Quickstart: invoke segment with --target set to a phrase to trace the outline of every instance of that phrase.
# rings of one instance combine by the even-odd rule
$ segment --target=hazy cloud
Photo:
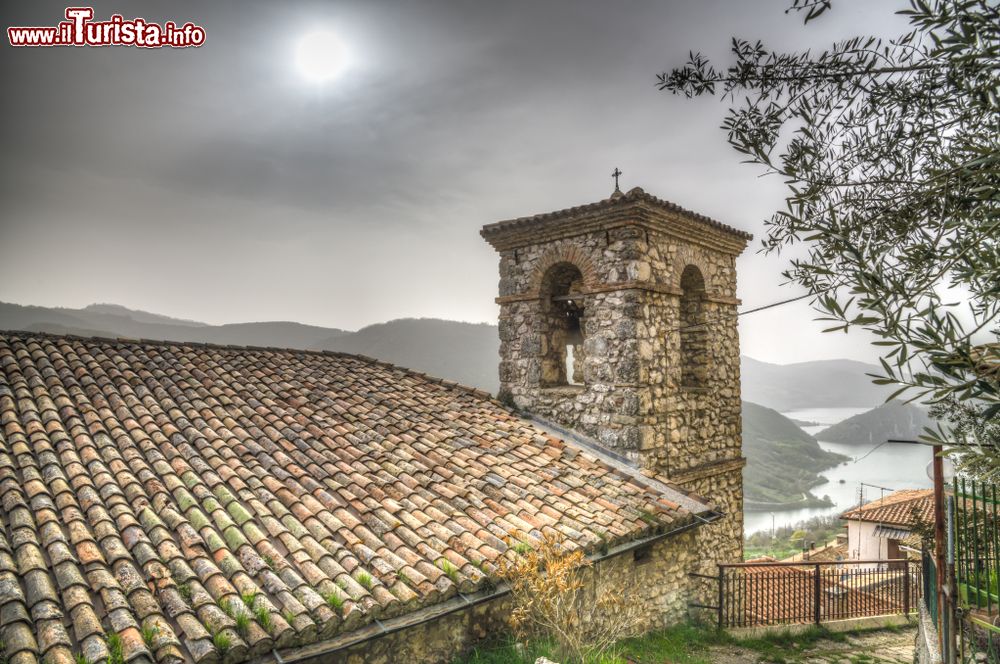
[[[496,258],[477,234],[484,223],[584,203],[609,195],[611,168],[622,167],[625,187],[636,186],[759,235],[763,218],[782,201],[781,182],[760,178],[727,147],[718,126],[726,107],[711,100],[682,100],[655,91],[655,74],[682,61],[690,48],[724,59],[731,35],[763,38],[782,48],[815,47],[874,27],[891,34],[901,25],[886,3],[843,2],[822,20],[803,28],[798,17],[783,14],[787,2],[564,2],[282,2],[96,2],[97,18],[119,13],[155,21],[190,20],[206,27],[207,43],[200,49],[144,51],[130,48],[3,49],[0,71],[5,89],[0,216],[0,300],[72,307],[103,300],[208,322],[284,319],[348,328],[400,316],[433,316],[478,321],[495,319]],[[810,357],[871,356],[859,339],[819,337],[805,305],[794,305],[744,321],[744,350],[762,359],[784,361]],[[295,40],[319,26],[337,31],[351,50],[352,65],[339,80],[320,86],[305,81],[293,68]],[[781,260],[749,254],[740,261],[741,294],[748,307],[796,294],[778,286]],[[3,5],[3,25],[57,23],[66,4],[35,2]],[[775,344],[776,328],[788,337]]]

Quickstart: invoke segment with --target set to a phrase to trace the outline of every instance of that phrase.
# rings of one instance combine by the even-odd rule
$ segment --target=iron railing
[[[819,624],[827,621],[896,614],[908,614],[916,610],[922,589],[919,563],[905,559],[825,562],[775,562],[727,564],[718,566],[718,606],[707,607],[717,610],[719,628],[811,623]]]
[[[1000,577],[1000,507],[996,485],[965,478],[957,478],[954,482],[955,508],[955,573],[960,601],[965,605],[993,615],[1000,612],[1000,593],[997,588]]]
[[[935,562],[931,553],[925,550],[921,553],[921,572],[923,583],[923,596],[925,604],[934,624],[938,625],[938,604],[937,581],[937,571]]]

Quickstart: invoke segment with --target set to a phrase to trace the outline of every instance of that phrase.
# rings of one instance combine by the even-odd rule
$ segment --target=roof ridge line
[[[490,401],[510,412],[514,412],[493,394],[483,389],[427,374],[414,369],[358,353],[351,353],[326,349],[305,349],[285,347],[261,346],[175,340],[121,337],[87,336],[72,334],[59,334],[41,331],[11,330],[0,329],[0,337],[8,336],[19,337],[42,337],[56,339],[68,339],[86,341],[94,341],[107,344],[126,345],[186,346],[200,348],[212,348],[221,350],[279,352],[314,356],[321,355],[349,358],[403,372],[417,378],[449,388],[460,390]]]
[[[549,437],[559,437],[563,442],[576,448],[581,452],[593,456],[597,462],[648,492],[678,505],[678,508],[696,516],[700,513],[667,497],[667,491],[675,493],[702,505],[711,511],[714,506],[712,501],[692,491],[687,490],[666,479],[647,475],[637,466],[621,455],[604,447],[586,435],[576,430],[565,427],[533,412],[528,411],[518,414],[522,419],[532,424]]]
[[[498,221],[486,225],[479,231],[482,237],[503,231],[509,228],[536,221],[540,221],[566,215],[592,211],[604,206],[623,206],[627,204],[651,203],[699,222],[705,223],[719,230],[742,238],[750,242],[753,238],[752,234],[703,214],[688,209],[676,203],[656,196],[647,192],[640,187],[635,187],[621,195],[562,209]]]

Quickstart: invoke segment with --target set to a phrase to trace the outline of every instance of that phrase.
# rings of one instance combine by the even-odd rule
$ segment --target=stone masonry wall
[[[563,239],[547,239],[500,252],[501,397],[517,406],[592,437],[608,449],[659,472],[683,488],[697,493],[726,511],[726,520],[701,530],[703,550],[714,552],[704,564],[742,559],[743,509],[739,356],[736,310],[736,254],[731,243],[716,242],[707,228],[700,242],[681,239],[640,224],[621,223]],[[553,266],[572,264],[582,273],[584,353],[583,385],[548,386],[541,378],[540,360],[543,349],[551,355],[544,291],[546,276]],[[701,352],[696,359],[682,353],[682,332],[701,321],[706,322],[684,344]],[[703,290],[685,292],[681,282],[686,267],[695,274]],[[685,379],[684,366],[696,361],[699,367],[695,386]]]
[[[646,562],[635,562],[632,551],[599,562],[585,571],[585,594],[595,599],[605,593],[628,594],[644,611],[643,631],[660,628],[682,621],[686,616],[690,579],[687,574],[698,554],[695,545],[697,529],[653,543]],[[347,650],[299,661],[303,664],[318,664],[335,661],[351,664],[394,664],[400,662],[419,662],[429,664],[452,662],[455,657],[481,642],[494,638],[508,631],[507,617],[510,609],[509,595],[449,615],[360,644]]]
[[[919,600],[919,610],[918,627],[915,645],[914,664],[942,664],[943,660],[940,650],[938,638],[938,631],[924,600]]]

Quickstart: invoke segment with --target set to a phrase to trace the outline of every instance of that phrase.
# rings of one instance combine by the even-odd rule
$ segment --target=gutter
[[[426,607],[383,621],[376,619],[370,624],[324,642],[298,647],[283,654],[273,649],[269,657],[265,656],[252,660],[252,664],[292,664],[303,660],[328,656],[340,651],[396,632],[426,624],[447,615],[504,597],[511,592],[508,584],[500,584],[491,589],[469,594],[459,592],[456,596],[444,602]],[[606,552],[588,555],[587,559],[594,564],[624,554],[722,518],[725,514],[712,510],[704,516],[693,514],[694,520],[676,528],[611,547]]]

